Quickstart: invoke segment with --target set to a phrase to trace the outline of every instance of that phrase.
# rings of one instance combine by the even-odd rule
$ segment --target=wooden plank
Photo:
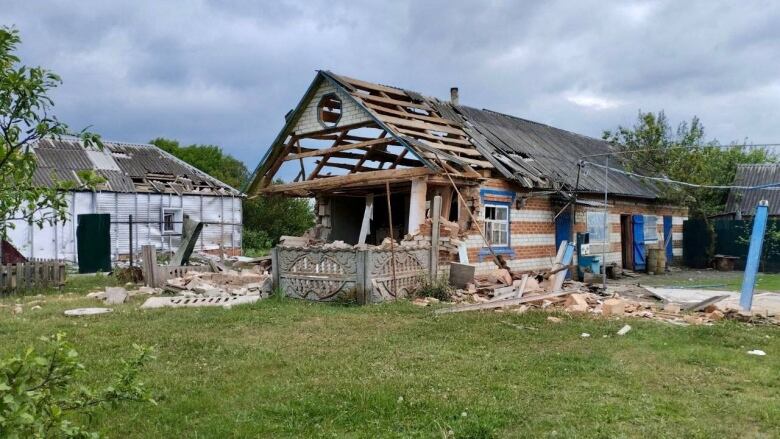
[[[403,128],[396,126],[398,125],[391,124],[389,125],[399,132],[416,138],[420,138],[434,141],[439,142],[445,142],[450,143],[454,145],[472,146],[470,142],[466,140],[458,138],[445,137],[441,137],[435,136],[426,132]]]
[[[323,149],[318,149],[298,154],[291,154],[284,158],[284,161],[294,160],[303,158],[328,155],[336,152],[345,151],[352,149],[362,149],[374,145],[397,143],[394,138],[380,138],[364,142],[349,144],[345,144]]]
[[[457,157],[457,159],[472,165],[478,166],[482,168],[489,169],[494,169],[491,163],[486,161],[478,160],[460,156]],[[426,152],[421,155],[427,158],[433,159],[437,157],[432,153],[428,153]],[[446,156],[442,157],[438,157],[447,160]]]
[[[334,168],[344,169],[348,170],[352,172],[369,172],[378,171],[379,169],[369,167],[350,164],[331,162],[323,163],[323,167],[327,167]],[[321,161],[316,161],[315,163],[319,164]]]
[[[365,244],[366,239],[370,231],[370,222],[373,217],[373,209],[374,195],[370,194],[366,196],[365,203],[364,213],[359,236],[358,244]]]
[[[433,173],[429,168],[425,167],[384,170],[330,177],[285,184],[273,185],[259,190],[260,193],[274,193],[295,190],[313,190],[330,189],[348,185],[370,183],[380,183],[386,181],[392,181],[405,180],[413,177],[417,177],[429,175]]]
[[[405,119],[387,115],[380,115],[380,117],[384,122],[399,126],[423,130],[442,132],[459,136],[466,137],[466,133],[461,128],[455,128],[445,125],[440,125],[422,121],[409,119]]]
[[[560,291],[560,292],[529,296],[518,298],[505,299],[483,303],[463,305],[439,309],[435,311],[435,314],[443,314],[470,311],[494,309],[518,305],[525,303],[555,298],[558,297],[576,292],[577,291]]]
[[[384,97],[372,95],[368,95],[360,93],[352,93],[352,96],[362,101],[370,101],[377,102],[404,107],[409,107],[416,108],[428,111],[433,113],[433,109],[426,103],[419,103],[403,101],[391,98]]]
[[[372,83],[349,77],[337,75],[340,79],[357,88],[388,93],[408,98],[408,96],[403,90],[386,86],[379,84]]]
[[[438,277],[439,260],[440,228],[440,222],[442,202],[442,196],[436,195],[433,200],[433,204],[431,214],[432,233],[431,236],[431,252],[430,273],[432,281],[436,281]]]
[[[440,124],[444,124],[459,128],[461,125],[455,121],[436,116],[428,116],[412,112],[408,112],[395,109],[368,102],[365,102],[366,106],[377,112],[392,114],[397,116],[413,118],[413,119]]]

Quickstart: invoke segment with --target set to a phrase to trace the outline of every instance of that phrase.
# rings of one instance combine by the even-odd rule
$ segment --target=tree
[[[281,196],[272,196],[267,198],[245,199],[243,203],[244,247],[248,249],[264,249],[276,244],[281,236],[286,235],[298,236],[314,225],[314,215],[307,199],[290,198]],[[219,146],[211,145],[190,145],[183,148],[177,140],[156,137],[151,143],[212,176],[236,188],[241,188],[248,181],[249,172],[242,162],[223,152]]]
[[[76,186],[74,181],[57,181],[53,187],[38,187],[33,184],[33,177],[36,167],[36,159],[29,147],[39,139],[49,136],[59,136],[68,133],[68,127],[51,114],[54,103],[47,94],[62,82],[57,75],[40,67],[28,67],[20,64],[20,60],[14,53],[21,41],[17,29],[0,28],[0,220],[4,224],[0,229],[0,238],[6,235],[6,226],[13,227],[11,220],[24,220],[39,226],[67,220],[67,204],[63,192]],[[82,130],[80,134],[86,145],[103,147],[97,135]],[[88,172],[79,177],[90,183],[94,183],[98,180]]]
[[[138,382],[138,375],[145,363],[154,358],[149,348],[133,345],[137,356],[129,361],[122,361],[122,366],[115,375],[113,384],[100,391],[93,391],[77,382],[77,378],[84,374],[85,368],[79,361],[78,354],[66,340],[63,333],[41,339],[46,345],[45,351],[39,353],[33,348],[27,349],[23,355],[17,355],[0,361],[0,437],[7,438],[99,438],[98,434],[77,423],[81,416],[100,406],[114,406],[125,401],[155,403],[142,383]]]
[[[227,154],[224,154],[222,150],[219,146],[211,145],[199,145],[195,144],[184,147],[180,146],[179,142],[175,140],[163,138],[157,138],[149,142],[152,144],[184,161],[217,179],[235,188],[240,189],[248,177],[249,173],[246,167],[242,162]]]
[[[773,158],[766,149],[746,146],[724,147],[714,140],[706,140],[704,127],[696,116],[689,123],[683,122],[678,125],[676,132],[673,131],[663,111],[656,113],[644,113],[640,111],[635,125],[630,127],[619,126],[615,131],[605,131],[602,137],[622,151],[631,153],[618,155],[626,169],[646,175],[664,177],[674,180],[701,185],[733,185],[737,164],[771,162]],[[704,218],[723,211],[728,191],[721,189],[696,188],[670,184],[659,184],[663,197],[668,200],[688,207],[690,217]]]
[[[276,244],[283,235],[298,236],[314,226],[314,215],[308,199],[302,198],[291,198],[278,195],[273,195],[266,197],[258,197],[252,200],[247,200],[244,204],[244,229],[264,231],[267,236],[269,247]]]

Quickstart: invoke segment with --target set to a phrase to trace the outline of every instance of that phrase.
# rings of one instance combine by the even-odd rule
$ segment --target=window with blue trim
[[[501,204],[493,204],[485,203],[485,233],[487,238],[490,242],[492,247],[507,247],[509,244],[509,206]]]

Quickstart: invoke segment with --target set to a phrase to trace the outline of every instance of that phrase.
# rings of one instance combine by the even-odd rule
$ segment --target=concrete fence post
[[[278,254],[279,250],[277,246],[271,249],[271,258],[272,264],[271,268],[272,274],[272,286],[273,290],[280,288],[280,276],[281,268],[279,264],[279,259]]]
[[[370,285],[369,283],[367,265],[369,256],[368,254],[368,250],[356,250],[356,279],[355,281],[356,297],[357,302],[362,305],[368,304],[370,299]]]

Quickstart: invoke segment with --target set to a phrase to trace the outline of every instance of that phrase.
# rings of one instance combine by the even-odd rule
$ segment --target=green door
[[[110,214],[82,214],[78,215],[77,236],[77,248],[79,267],[79,273],[94,273],[98,271],[107,272],[111,271],[110,217]]]

